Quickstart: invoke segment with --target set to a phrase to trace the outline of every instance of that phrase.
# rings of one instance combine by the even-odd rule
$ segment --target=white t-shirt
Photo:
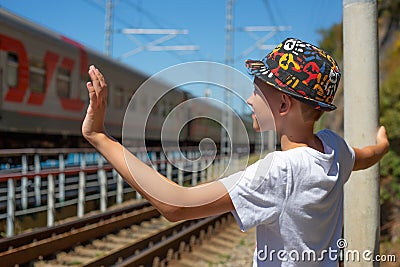
[[[235,208],[234,215],[243,232],[257,225],[257,244],[254,255],[253,266],[338,266],[338,248],[337,243],[341,236],[343,216],[343,185],[348,180],[354,164],[354,151],[341,137],[329,130],[324,130],[317,133],[324,146],[325,154],[308,147],[301,147],[285,151],[275,151],[242,171],[220,180],[227,188]]]

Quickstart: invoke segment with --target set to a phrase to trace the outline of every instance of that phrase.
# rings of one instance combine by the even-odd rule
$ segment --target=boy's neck
[[[286,130],[286,132],[282,133],[280,138],[281,142],[281,147],[282,151],[286,151],[294,148],[301,147],[309,147],[314,149],[322,153],[324,153],[323,145],[321,141],[313,132],[313,127],[306,127],[303,129],[293,129],[292,131]]]

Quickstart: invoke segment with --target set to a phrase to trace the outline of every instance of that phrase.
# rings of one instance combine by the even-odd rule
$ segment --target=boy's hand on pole
[[[91,82],[87,82],[86,86],[88,91],[89,95],[90,102],[87,110],[85,118],[82,125],[82,133],[85,138],[92,144],[96,141],[96,137],[105,134],[104,120],[107,102],[107,85],[103,76],[99,70],[92,65],[91,65],[88,72],[91,80]]]
[[[376,138],[377,145],[381,146],[383,150],[382,149],[383,154],[386,154],[389,150],[389,143],[385,127],[384,126],[380,126],[377,133]]]
[[[381,143],[389,145],[389,142],[387,136],[386,130],[384,126],[380,126],[380,128],[378,130],[376,138],[377,143],[379,144]]]

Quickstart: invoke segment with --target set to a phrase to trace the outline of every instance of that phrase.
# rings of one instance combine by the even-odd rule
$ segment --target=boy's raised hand
[[[87,82],[86,86],[89,94],[90,101],[85,118],[82,125],[82,133],[85,138],[92,144],[96,141],[96,137],[100,135],[105,134],[104,121],[107,102],[107,85],[103,76],[99,70],[92,65],[91,65],[88,72],[92,82]]]

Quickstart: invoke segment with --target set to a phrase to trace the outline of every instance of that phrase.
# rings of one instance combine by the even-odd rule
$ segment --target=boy
[[[336,243],[341,235],[343,207],[343,186],[352,171],[369,167],[378,162],[388,149],[388,142],[385,130],[382,126],[377,133],[377,144],[360,149],[352,148],[341,138],[331,131],[326,130],[313,134],[314,122],[320,117],[323,111],[334,110],[335,106],[331,104],[340,79],[340,73],[336,63],[326,52],[308,43],[290,38],[284,41],[261,61],[247,60],[246,65],[255,77],[254,81],[255,91],[247,100],[254,110],[253,126],[256,131],[264,131],[268,121],[268,105],[273,115],[277,134],[281,141],[282,150],[271,153],[246,169],[221,180],[189,188],[180,187],[139,160],[116,141],[107,136],[104,126],[104,118],[106,107],[107,88],[103,75],[93,65],[88,69],[92,82],[86,83],[90,98],[90,102],[82,128],[83,135],[116,169],[127,182],[146,198],[168,219],[172,221],[205,217],[231,211],[244,231],[257,225],[257,245],[254,255],[254,266],[338,266],[337,260],[328,257],[326,253],[329,249],[336,249]],[[185,205],[171,205],[178,200]],[[305,251],[308,258],[301,258]]]

